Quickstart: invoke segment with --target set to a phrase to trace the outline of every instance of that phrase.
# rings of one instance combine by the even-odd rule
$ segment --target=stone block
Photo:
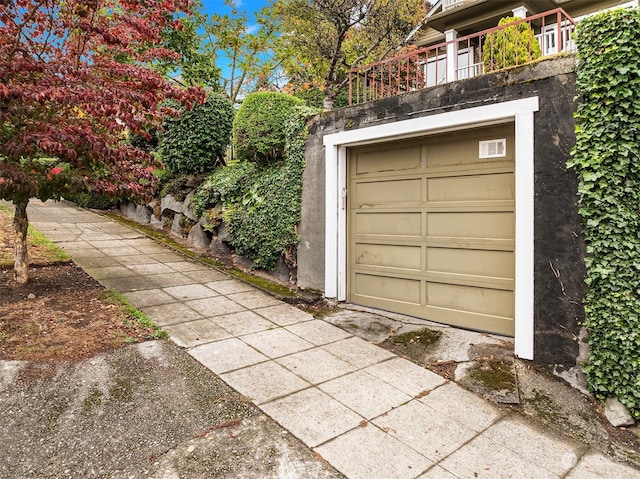
[[[617,398],[608,398],[605,402],[605,409],[604,414],[611,424],[616,427],[625,426],[630,426],[634,424],[634,421],[627,407],[620,402]]]
[[[217,237],[213,237],[210,242],[209,248],[215,255],[224,256],[228,255],[232,252],[228,245]]]
[[[182,237],[183,236],[183,232],[181,223],[184,216],[182,213],[176,213],[173,218],[173,221],[171,227],[171,231],[174,235]]]
[[[200,249],[204,249],[208,248],[211,242],[211,239],[209,235],[201,226],[200,224],[196,223],[190,230],[188,235],[188,239],[189,243],[195,247]]]

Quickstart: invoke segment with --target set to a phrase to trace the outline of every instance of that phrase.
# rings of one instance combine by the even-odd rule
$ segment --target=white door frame
[[[444,113],[331,134],[324,136],[325,156],[325,297],[345,301],[347,296],[347,224],[346,198],[347,178],[346,159],[347,147],[422,136],[439,132],[470,128],[496,123],[515,122],[515,206],[516,212],[515,249],[515,354],[520,358],[533,360],[534,354],[534,113],[539,110],[539,97],[528,98]]]

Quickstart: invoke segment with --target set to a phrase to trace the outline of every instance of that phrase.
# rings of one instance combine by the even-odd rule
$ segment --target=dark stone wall
[[[575,140],[573,119],[575,87],[574,57],[561,57],[506,71],[456,82],[319,115],[309,123],[310,136],[307,145],[307,164],[303,192],[303,215],[300,232],[302,239],[298,254],[298,278],[300,286],[323,289],[324,278],[324,151],[321,138],[327,134],[502,102],[538,96],[541,110],[535,114],[535,239],[535,276],[534,281],[535,313],[535,362],[547,365],[575,366],[578,353],[578,339],[583,312],[581,303],[584,293],[584,245],[581,233],[581,221],[577,213],[577,180],[574,172],[565,167]]]

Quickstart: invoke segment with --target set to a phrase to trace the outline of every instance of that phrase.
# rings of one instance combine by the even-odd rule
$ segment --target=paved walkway
[[[640,478],[638,470],[615,462],[583,445],[561,439],[535,427],[517,415],[508,413],[433,373],[282,302],[220,272],[176,254],[136,232],[103,217],[65,203],[33,202],[29,206],[30,223],[72,256],[74,261],[103,285],[122,293],[137,307],[168,332],[172,340],[187,350],[189,354],[250,400],[350,479],[401,479],[510,478],[625,479]]]

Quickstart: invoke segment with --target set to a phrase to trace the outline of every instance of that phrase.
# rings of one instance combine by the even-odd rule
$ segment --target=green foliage
[[[576,36],[578,51],[577,81],[576,144],[568,165],[576,171],[579,181],[579,211],[583,219],[587,253],[586,263],[588,292],[585,299],[585,326],[589,334],[591,353],[585,370],[590,388],[599,398],[616,397],[630,409],[636,418],[640,418],[640,137],[640,41],[640,13],[636,10],[616,10],[589,17],[579,24]]]
[[[219,203],[226,205],[230,205],[241,202],[247,190],[253,185],[254,178],[259,177],[257,165],[251,162],[242,161],[216,170],[203,181],[190,201],[190,206],[196,215],[201,216],[205,213],[207,209]]]
[[[297,229],[301,212],[302,175],[304,168],[304,145],[307,137],[306,118],[318,110],[298,106],[284,121],[283,129],[285,148],[278,164],[264,165],[244,161],[222,168],[211,174],[199,188],[189,204],[197,214],[207,216],[207,210],[218,205],[222,208],[219,211],[233,238],[233,245],[238,253],[254,261],[252,267],[270,270],[275,268],[277,260],[281,255],[292,254],[299,240]],[[209,217],[209,221],[217,219]]]
[[[234,110],[230,101],[216,94],[210,94],[204,104],[195,106],[191,111],[183,111],[178,118],[167,118],[165,122],[165,130],[160,136],[158,150],[165,167],[173,173],[180,174],[199,174],[213,171],[217,165],[223,164],[227,146],[229,145],[231,129],[233,121]]]
[[[293,112],[294,107],[304,105],[304,101],[291,95],[275,92],[257,92],[246,97],[238,111],[233,123],[233,142],[238,159],[256,162],[261,165],[267,165],[282,158],[286,142],[286,125]]]
[[[487,34],[483,47],[483,60],[485,68],[487,72],[524,64],[531,62],[541,57],[541,48],[530,25],[526,21],[491,33]],[[500,20],[498,25],[500,26],[520,20],[519,18],[513,17],[505,17]]]
[[[165,77],[173,80],[182,85],[206,87],[210,90],[218,90],[221,71],[216,65],[216,47],[208,41],[209,37],[202,31],[202,25],[206,21],[206,17],[198,11],[178,19],[178,26],[172,25],[166,27],[161,33],[163,47],[175,52],[175,58],[164,58],[151,65],[153,69]]]
[[[94,194],[83,192],[76,193],[65,195],[65,199],[73,202],[80,207],[101,210],[107,210],[118,205],[119,201],[113,199],[106,195]]]

